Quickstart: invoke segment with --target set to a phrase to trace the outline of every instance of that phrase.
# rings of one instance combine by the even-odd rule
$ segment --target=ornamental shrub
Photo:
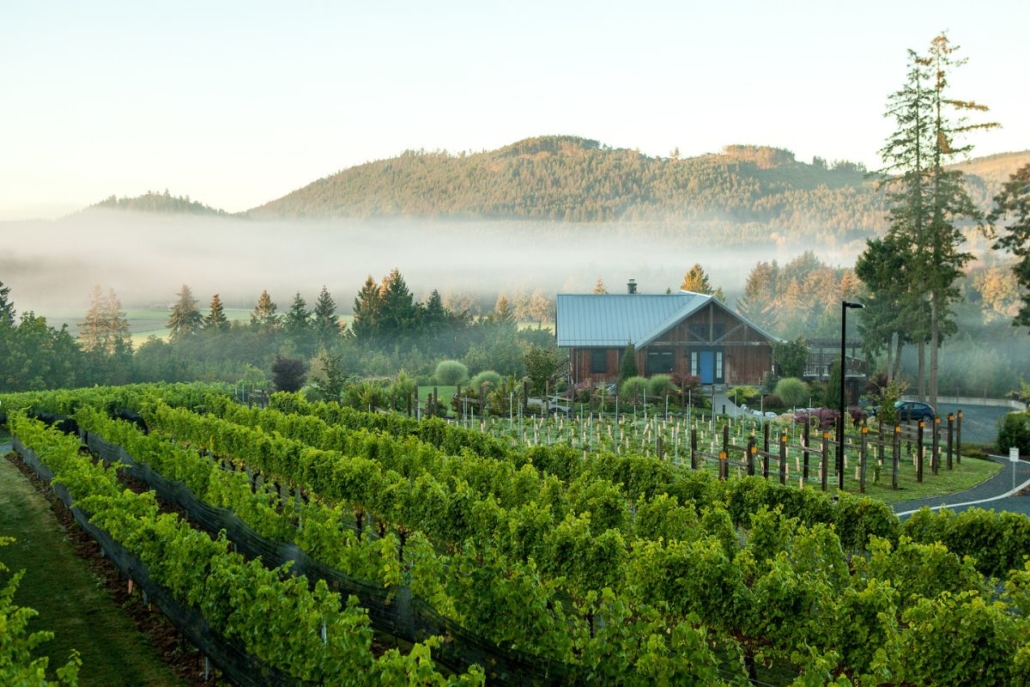
[[[455,360],[446,360],[440,362],[436,367],[434,374],[437,384],[445,386],[452,386],[464,383],[468,378],[468,368],[460,362]]]
[[[998,421],[998,435],[997,439],[998,451],[1006,455],[1011,447],[1016,447],[1022,455],[1030,454],[1030,411],[1009,413]]]
[[[794,377],[788,377],[779,380],[775,387],[775,394],[781,398],[786,407],[805,407],[809,404],[810,392],[808,385],[801,379]]]

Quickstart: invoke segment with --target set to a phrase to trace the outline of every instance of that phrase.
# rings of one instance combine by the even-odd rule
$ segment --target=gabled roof
[[[559,347],[624,347],[630,342],[639,347],[676,323],[701,308],[711,300],[711,296],[687,292],[673,294],[557,294],[557,343]]]
[[[680,322],[708,305],[714,298],[710,295],[682,291],[674,294],[557,294],[557,347],[585,347],[622,348],[631,342],[638,348],[644,346]],[[777,339],[739,315],[733,315],[773,342]],[[728,310],[716,300],[718,306]]]

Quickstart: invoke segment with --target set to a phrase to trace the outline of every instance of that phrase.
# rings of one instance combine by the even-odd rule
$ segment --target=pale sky
[[[1004,128],[973,137],[976,156],[1030,148],[1030,35],[1030,4],[1024,0],[870,0],[859,2],[769,0],[588,2],[391,1],[375,2],[102,2],[0,0],[0,220],[59,216],[114,195],[129,196],[165,189],[231,212],[247,210],[347,167],[398,155],[406,149],[477,151],[494,149],[527,137],[554,134],[577,135],[652,155],[700,155],[737,143],[785,147],[807,162],[814,156],[879,166],[877,154],[892,124],[883,118],[887,96],[905,79],[907,49],[923,50],[944,29],[969,63],[954,74],[954,96],[984,102]]]

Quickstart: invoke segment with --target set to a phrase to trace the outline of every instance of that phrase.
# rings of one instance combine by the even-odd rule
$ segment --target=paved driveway
[[[1030,462],[1023,460],[1013,463],[1007,458],[991,455],[991,459],[1002,464],[1002,469],[991,478],[971,489],[953,494],[896,503],[892,506],[897,516],[904,518],[925,506],[935,510],[945,507],[953,511],[959,512],[975,507],[987,510],[1015,512],[1030,515],[1030,496],[1018,496],[1030,487]]]

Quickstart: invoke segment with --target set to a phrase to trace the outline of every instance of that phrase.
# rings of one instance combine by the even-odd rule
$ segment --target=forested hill
[[[162,194],[151,191],[136,197],[125,197],[119,198],[113,195],[85,210],[87,212],[94,209],[108,209],[155,213],[203,215],[224,216],[229,215],[224,210],[216,209],[199,202],[190,200],[188,196],[182,197],[170,195],[166,189]]]
[[[576,222],[705,222],[764,225],[767,230],[786,231],[815,227],[839,235],[851,232],[867,233],[881,227],[884,211],[882,200],[862,167],[850,163],[798,162],[790,151],[754,146],[729,146],[719,153],[690,158],[647,156],[633,150],[609,148],[599,142],[575,137],[555,136],[526,139],[495,151],[452,155],[445,152],[408,151],[396,158],[368,163],[342,171],[246,213],[253,218],[398,217],[558,220]]]

